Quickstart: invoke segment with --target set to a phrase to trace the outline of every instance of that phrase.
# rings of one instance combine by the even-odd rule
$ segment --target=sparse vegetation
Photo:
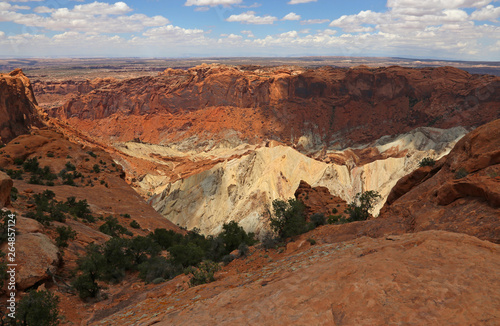
[[[305,217],[305,206],[301,201],[294,199],[290,199],[287,201],[277,199],[272,202],[273,208],[273,215],[270,219],[270,225],[271,229],[280,239],[284,239],[307,232],[308,229]]]
[[[431,166],[431,167],[435,165],[436,161],[433,159],[429,157],[424,157],[419,163],[419,167]]]
[[[370,212],[374,206],[377,200],[381,197],[379,193],[375,191],[372,190],[356,194],[354,200],[348,206],[346,211],[349,215],[350,221],[361,221],[366,220],[370,216]]]
[[[455,172],[454,177],[456,179],[460,179],[465,177],[468,176],[469,172],[464,168],[460,168]]]
[[[18,309],[16,313],[17,321],[16,325],[27,325],[48,326],[59,325],[59,308],[58,310],[59,299],[56,295],[46,290],[38,291],[32,290],[18,302]]]
[[[131,225],[129,226],[135,229],[140,229],[140,226],[138,222],[134,220],[132,220],[129,225]]]
[[[73,240],[75,239],[77,234],[76,233],[71,227],[65,227],[61,226],[56,228],[57,234],[58,232],[58,236],[56,239],[56,243],[59,248],[64,248],[68,247],[68,240]]]

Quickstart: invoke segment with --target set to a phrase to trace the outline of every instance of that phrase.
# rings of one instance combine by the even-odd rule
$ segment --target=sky
[[[500,61],[500,0],[269,0],[136,0],[114,1],[52,0],[46,1],[0,0],[0,58],[27,57],[147,57],[165,58],[263,56],[282,57],[305,56],[381,56],[432,59]]]

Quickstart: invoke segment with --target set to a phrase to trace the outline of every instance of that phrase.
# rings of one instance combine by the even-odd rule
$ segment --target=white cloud
[[[306,3],[315,2],[318,0],[291,0],[287,3],[292,5],[297,4],[301,4]]]
[[[37,7],[34,11],[38,13],[50,13],[49,17],[35,14],[22,14],[14,12],[4,11],[0,8],[0,21],[10,21],[27,26],[42,28],[55,31],[68,31],[102,33],[124,33],[139,32],[148,27],[161,26],[168,24],[169,20],[161,16],[150,17],[143,14],[139,14],[125,15],[133,10],[123,2],[117,2],[112,4],[97,2],[75,6],[71,9],[67,8],[61,8],[53,10],[46,7]],[[4,6],[0,1],[0,6]]]
[[[0,2],[0,11],[15,10],[28,10],[31,8],[28,6],[24,6],[12,5],[6,2]]]
[[[37,7],[36,7],[32,10],[36,13],[52,13],[56,11],[56,9],[47,7],[45,6],[39,6]]]
[[[254,38],[255,36],[252,31],[248,30],[244,30],[240,32],[243,33],[241,34],[247,35],[248,38]]]
[[[241,4],[243,0],[187,0],[185,4],[185,6],[216,6],[220,5],[227,6]]]
[[[289,13],[282,18],[283,21],[288,20],[292,20],[290,21],[296,20],[300,20],[301,18],[301,16],[293,12],[291,12]]]
[[[231,22],[238,22],[248,24],[272,24],[279,19],[276,17],[268,15],[264,16],[256,16],[254,11],[247,11],[247,12],[237,15],[231,15],[228,19],[227,17],[226,21]]]
[[[474,11],[471,15],[471,19],[474,20],[485,21],[487,20],[492,21],[496,21],[497,18],[500,17],[500,7],[494,7],[493,5],[489,5],[479,10]]]
[[[331,21],[328,19],[310,19],[308,20],[304,20],[300,22],[302,25],[311,24],[321,24],[326,23]]]

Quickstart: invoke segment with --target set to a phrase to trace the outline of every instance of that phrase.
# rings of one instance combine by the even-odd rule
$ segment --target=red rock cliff
[[[176,141],[195,136],[199,139],[223,139],[229,130],[244,141],[257,142],[263,139],[277,139],[286,143],[296,143],[301,135],[313,134],[320,144],[344,146],[371,141],[388,134],[400,134],[421,126],[432,126],[446,128],[457,126],[477,126],[500,117],[500,76],[474,75],[452,67],[415,69],[398,67],[337,69],[327,67],[303,71],[284,67],[247,70],[243,68],[215,65],[202,65],[185,71],[169,69],[157,77],[146,77],[114,82],[75,97],[59,108],[50,110],[50,115],[64,119],[95,136],[125,141],[137,138],[147,142],[156,143]]]
[[[30,81],[23,73],[20,69],[16,69],[9,74],[0,74],[0,142],[6,143],[18,136],[27,133],[32,126],[42,126],[36,107],[37,103],[34,96]]]

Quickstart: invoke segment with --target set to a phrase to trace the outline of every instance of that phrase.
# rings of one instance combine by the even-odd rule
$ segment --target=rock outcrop
[[[28,133],[31,127],[40,127],[42,124],[36,107],[37,103],[35,99],[30,81],[19,68],[8,74],[0,74],[0,142],[4,144],[16,137],[20,135]]]
[[[0,172],[0,208],[7,206],[10,202],[11,191],[13,184],[13,182],[11,178],[5,173],[1,171]]]
[[[381,217],[393,217],[397,216],[411,222],[414,231],[433,229],[437,228],[446,230],[474,235],[500,244],[500,120],[496,120],[478,128],[461,139],[447,156],[438,161],[434,167],[421,168],[400,180],[392,190],[387,202],[381,213]]]
[[[24,290],[38,283],[46,280],[50,280],[50,274],[55,274],[59,264],[60,260],[59,250],[49,237],[42,233],[28,233],[24,234],[19,234],[16,238],[16,259],[17,267],[16,282],[18,290]],[[8,252],[7,243],[2,246],[2,252]]]

